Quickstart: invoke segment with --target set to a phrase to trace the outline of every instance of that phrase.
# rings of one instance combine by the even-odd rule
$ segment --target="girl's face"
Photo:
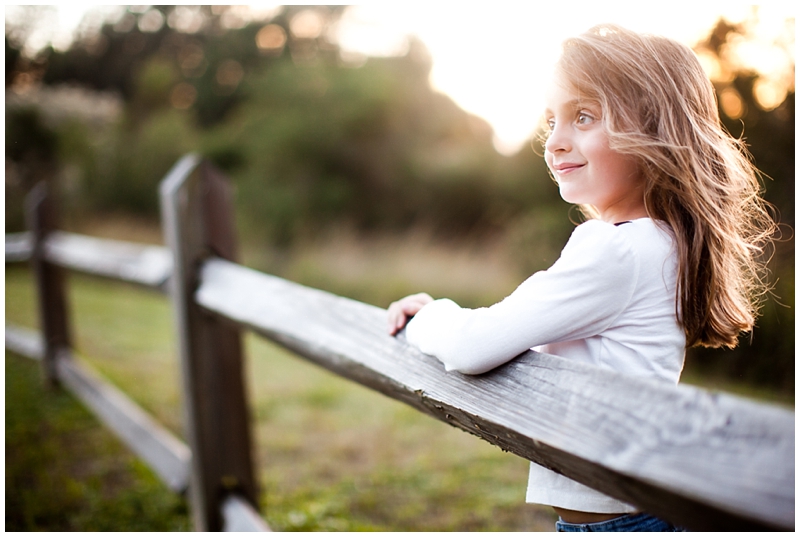
[[[582,100],[577,92],[569,85],[556,80],[547,95],[547,106],[545,117],[550,130],[545,147],[545,160],[557,182],[562,198],[569,203],[593,205],[603,221],[614,223],[647,216],[643,194],[644,182],[638,167],[633,159],[610,149],[600,106],[594,102]]]

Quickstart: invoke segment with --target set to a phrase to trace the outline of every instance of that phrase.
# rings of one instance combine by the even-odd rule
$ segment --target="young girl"
[[[443,362],[446,369],[471,374],[483,373],[530,349],[586,362],[623,373],[677,383],[683,366],[685,348],[693,346],[735,347],[739,334],[752,329],[759,299],[765,290],[762,251],[776,227],[759,196],[759,179],[741,144],[722,129],[712,86],[691,49],[670,39],[634,33],[616,26],[603,24],[565,42],[547,99],[545,159],[564,200],[579,205],[589,220],[577,227],[553,267],[532,275],[504,300],[488,308],[466,309],[447,299],[433,300],[427,293],[412,295],[391,304],[388,312],[389,332],[395,334],[405,326],[408,342]],[[558,531],[675,531],[674,527],[631,506],[532,463],[526,502],[552,505],[559,516]]]

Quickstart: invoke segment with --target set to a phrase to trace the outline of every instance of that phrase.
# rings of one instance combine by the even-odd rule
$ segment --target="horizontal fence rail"
[[[166,292],[166,285],[172,272],[172,257],[167,248],[159,246],[139,244],[114,240],[102,239],[60,231],[50,233],[45,242],[45,259],[55,265],[89,274],[134,283]]]
[[[19,233],[10,233],[5,235],[5,263],[12,262],[28,261],[32,253],[33,245],[33,239],[30,232],[21,232]]]
[[[222,506],[223,531],[228,532],[262,532],[271,531],[258,512],[254,510],[250,504],[238,495],[232,494],[225,499]]]
[[[36,360],[42,360],[45,352],[44,342],[39,332],[27,328],[11,325],[5,325],[5,348],[22,356]]]
[[[248,327],[329,370],[388,395],[511,452],[544,465],[606,493],[692,529],[794,528],[794,412],[723,394],[711,394],[691,386],[674,386],[628,377],[551,355],[528,352],[495,371],[475,377],[446,371],[438,361],[411,348],[401,336],[394,339],[385,332],[385,310],[263,274],[220,259],[209,259],[200,269],[201,280],[195,300],[206,309]]]
[[[137,284],[164,292],[172,272],[172,256],[167,248],[160,246],[99,238],[62,231],[51,232],[45,241],[44,256],[48,262],[61,267],[88,274]],[[5,247],[5,263],[29,261],[32,253],[32,238],[29,233],[6,234]]]

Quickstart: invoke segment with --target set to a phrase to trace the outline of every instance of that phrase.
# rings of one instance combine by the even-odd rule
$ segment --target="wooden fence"
[[[258,490],[252,459],[248,406],[244,395],[240,330],[248,328],[335,373],[380,392],[509,451],[692,530],[794,530],[794,412],[785,409],[683,385],[676,386],[624,376],[554,356],[528,351],[504,366],[477,377],[445,372],[440,362],[409,347],[402,334],[393,338],[386,333],[383,309],[307,287],[237,265],[230,189],[224,176],[193,154],[180,159],[161,184],[162,219],[167,248],[110,241],[57,231],[53,205],[41,186],[28,197],[30,235],[6,236],[6,261],[31,260],[39,290],[42,336],[6,326],[6,347],[29,356],[41,356],[46,381],[68,387],[137,453],[175,492],[188,492],[196,530],[268,530],[256,510]],[[187,446],[87,366],[71,359],[63,268],[131,282],[170,294],[178,335]]]

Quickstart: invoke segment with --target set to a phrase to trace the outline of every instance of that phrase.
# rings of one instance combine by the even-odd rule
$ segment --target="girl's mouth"
[[[553,168],[557,174],[561,175],[565,175],[570,173],[583,167],[585,164],[569,163],[561,163],[553,166]]]

